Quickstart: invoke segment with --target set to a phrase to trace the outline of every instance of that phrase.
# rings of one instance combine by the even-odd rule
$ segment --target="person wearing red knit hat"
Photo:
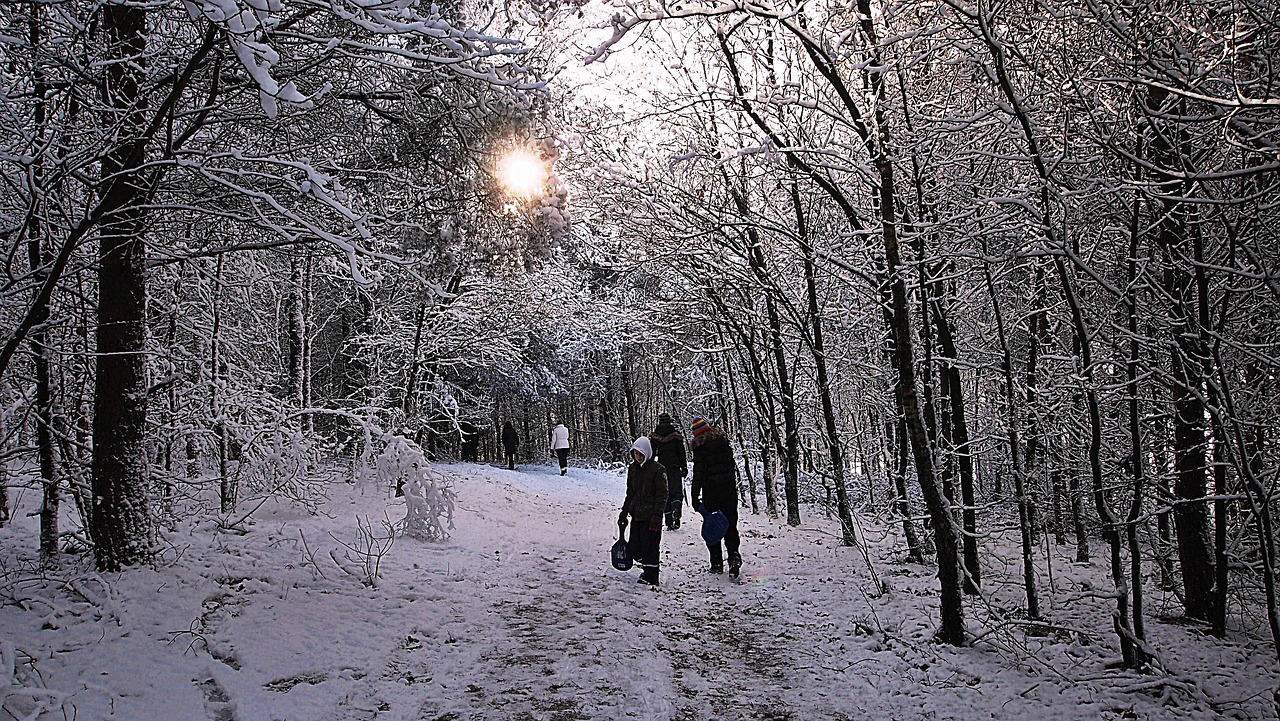
[[[690,443],[692,462],[691,500],[693,507],[703,513],[710,514],[720,510],[730,523],[723,539],[723,549],[720,540],[708,545],[710,556],[710,573],[724,573],[723,551],[727,550],[730,576],[736,578],[739,574],[742,563],[740,552],[740,537],[736,527],[738,502],[736,481],[737,473],[733,452],[727,436],[719,429],[714,427],[704,418],[696,417],[690,425],[693,438]]]

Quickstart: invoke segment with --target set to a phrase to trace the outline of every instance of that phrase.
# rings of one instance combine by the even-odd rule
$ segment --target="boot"
[[[709,573],[716,574],[723,574],[724,571],[724,567],[722,563],[712,563],[709,569]]]
[[[736,579],[739,575],[742,564],[742,558],[738,553],[734,552],[729,554],[729,576]]]

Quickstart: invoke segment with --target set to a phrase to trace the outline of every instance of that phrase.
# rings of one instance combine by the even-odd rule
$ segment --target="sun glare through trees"
[[[547,177],[547,170],[544,163],[534,154],[526,150],[514,150],[502,157],[496,166],[496,176],[505,189],[513,195],[526,198],[534,196],[542,189]]]

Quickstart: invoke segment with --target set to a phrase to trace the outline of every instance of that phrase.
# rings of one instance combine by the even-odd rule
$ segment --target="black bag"
[[[621,571],[627,571],[631,569],[633,564],[631,554],[628,543],[624,536],[625,526],[619,526],[619,540],[612,546],[611,553],[611,560],[613,567]]]

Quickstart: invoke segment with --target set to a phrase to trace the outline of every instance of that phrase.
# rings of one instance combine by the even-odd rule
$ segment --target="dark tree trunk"
[[[1034,531],[1032,527],[1024,474],[1019,458],[1019,437],[1011,350],[1005,330],[1000,299],[994,284],[989,265],[984,265],[983,272],[993,310],[998,342],[1001,350],[1001,369],[1004,381],[1006,416],[1010,465],[1014,478],[1015,499],[1018,505],[1024,587],[1027,601],[1027,614],[1030,621],[1041,621],[1032,543]],[[984,241],[983,248],[984,256],[988,254]]]
[[[230,473],[230,449],[231,441],[221,391],[227,384],[227,366],[222,353],[222,328],[223,278],[225,254],[219,254],[216,260],[214,279],[214,295],[210,349],[211,382],[210,387],[210,411],[213,422],[213,429],[218,461],[220,510],[225,514],[234,511],[237,501],[236,479]]]
[[[405,395],[402,401],[402,408],[407,416],[413,415],[417,410],[416,400],[418,385],[422,364],[422,338],[425,324],[427,307],[426,300],[419,302],[415,316],[414,327],[414,341],[409,359],[408,376],[405,383]]]
[[[620,360],[620,378],[625,404],[627,429],[630,439],[638,438],[639,427],[637,419],[637,413],[634,380],[632,376],[633,372],[629,355],[624,347]]]
[[[734,430],[735,441],[740,452],[747,486],[750,506],[753,514],[759,514],[759,507],[756,487],[753,476],[752,464],[744,439],[743,430],[744,426],[741,401],[738,394],[738,387],[735,377],[732,359],[725,355],[724,362],[730,388],[733,389],[731,396],[733,410],[735,419]],[[723,343],[723,334],[720,335]]]
[[[149,505],[149,468],[145,448],[147,385],[145,358],[146,342],[146,275],[144,233],[146,184],[139,171],[144,156],[137,139],[141,124],[140,68],[146,49],[146,12],[135,7],[108,5],[103,8],[103,29],[112,61],[105,68],[106,104],[119,113],[116,119],[124,140],[102,160],[102,177],[116,179],[108,184],[108,193],[118,193],[100,233],[98,277],[99,291],[93,457],[93,534],[97,566],[104,572],[149,561],[153,554],[154,534]]]
[[[1138,533],[1145,492],[1145,466],[1141,428],[1141,408],[1139,398],[1139,383],[1141,355],[1141,345],[1138,333],[1138,311],[1137,278],[1139,243],[1141,237],[1139,203],[1135,201],[1132,214],[1128,257],[1126,294],[1129,337],[1129,355],[1126,365],[1126,379],[1128,398],[1128,429],[1130,437],[1130,463],[1133,482],[1133,494],[1126,525],[1126,535],[1129,547],[1133,629],[1135,639],[1145,641],[1145,632],[1142,566],[1142,557]]]
[[[763,251],[761,239],[754,226],[748,226],[747,235],[750,246],[747,250],[750,263],[757,277],[766,285],[764,296],[774,368],[778,379],[779,397],[783,414],[783,437],[784,489],[788,525],[798,526],[801,522],[798,485],[799,463],[799,432],[795,404],[793,381],[789,372],[782,334],[782,323]],[[745,218],[749,212],[746,199],[736,189],[733,194],[740,213]]]
[[[49,303],[40,303],[38,297],[35,301],[34,325],[30,333],[31,350],[35,373],[36,399],[34,416],[42,498],[40,513],[39,554],[41,569],[54,570],[59,567],[59,525],[60,493],[52,431],[53,425],[53,382],[50,371],[49,332],[46,325],[50,317]],[[28,261],[32,273],[37,279],[49,273],[53,258],[48,254],[43,240],[44,228],[42,223],[44,168],[42,159],[31,168],[32,198],[26,226]],[[37,59],[33,68],[33,95],[36,101],[33,110],[33,120],[42,142],[46,134],[47,110],[45,98],[49,89],[45,81],[43,68]],[[33,4],[28,20],[31,48],[38,48],[42,42],[41,7]]]
[[[305,330],[303,290],[304,278],[302,259],[296,255],[290,258],[290,281],[287,299],[287,335],[288,403],[295,409],[305,408],[303,387]]]
[[[909,442],[906,436],[905,423],[900,418],[891,435],[894,453],[895,463],[893,474],[893,487],[895,495],[894,510],[902,520],[903,530],[908,549],[908,562],[924,563],[924,552],[915,523],[912,519],[911,506],[908,498],[906,481],[910,460]]]
[[[949,318],[940,299],[934,297],[935,311],[933,315],[937,324],[939,348],[944,360],[942,371],[948,400],[948,427],[959,472],[963,510],[963,560],[966,574],[964,583],[965,593],[976,594],[981,584],[981,569],[976,536],[976,497],[973,464],[961,374],[958,365],[958,354]]]
[[[1163,253],[1163,289],[1171,304],[1169,310],[1171,353],[1175,482],[1174,491],[1179,501],[1174,507],[1174,522],[1184,587],[1184,604],[1187,617],[1209,621],[1213,616],[1215,568],[1207,502],[1208,466],[1203,377],[1201,371],[1207,352],[1200,340],[1192,275],[1186,269],[1190,262],[1187,246],[1187,210],[1175,198],[1184,197],[1189,189],[1182,180],[1157,170],[1154,179],[1162,196],[1154,240]],[[1180,162],[1173,144],[1172,129],[1158,125],[1156,118],[1167,111],[1168,92],[1153,85],[1148,91],[1144,110],[1148,116],[1152,164],[1157,168],[1176,168]]]
[[[9,431],[4,422],[3,414],[0,414],[0,528],[7,527],[11,517],[11,511],[8,491],[9,475],[9,466],[6,454],[8,443]],[[7,406],[7,395],[2,387],[0,387],[0,407]]]
[[[848,496],[843,446],[836,422],[823,338],[822,318],[820,314],[816,284],[816,261],[796,183],[791,184],[791,195],[797,221],[797,236],[800,240],[803,256],[813,356],[832,471],[837,514],[840,520],[842,529],[842,544],[853,547],[857,542]]]

